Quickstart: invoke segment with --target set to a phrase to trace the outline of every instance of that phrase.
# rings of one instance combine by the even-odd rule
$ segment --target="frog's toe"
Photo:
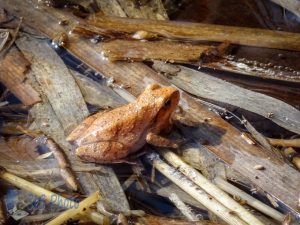
[[[105,162],[110,162],[112,161],[121,159],[127,156],[128,152],[125,150],[124,152],[124,146],[123,144],[119,142],[109,141],[102,141],[104,142],[93,143],[86,145],[80,147],[76,149],[76,155],[82,159],[86,161],[93,162],[100,162],[98,163]]]

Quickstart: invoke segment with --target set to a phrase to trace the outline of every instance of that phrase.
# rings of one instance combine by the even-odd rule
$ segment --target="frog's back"
[[[145,133],[149,124],[147,121],[151,116],[147,110],[139,109],[130,104],[99,115],[90,125],[80,136],[75,142],[78,146],[87,144],[91,143],[95,143],[103,141],[116,141],[121,143],[129,147],[133,146],[140,142],[142,142],[138,144],[141,145],[145,142]]]

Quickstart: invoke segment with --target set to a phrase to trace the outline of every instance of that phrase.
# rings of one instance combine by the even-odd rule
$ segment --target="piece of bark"
[[[69,71],[63,62],[55,52],[48,45],[45,41],[31,38],[23,38],[16,41],[19,48],[24,51],[31,52],[31,56],[29,60],[32,60],[32,70],[30,76],[33,87],[39,91],[43,98],[43,103],[39,103],[33,106],[30,112],[35,119],[35,121],[31,128],[40,130],[55,141],[64,151],[72,166],[75,161],[79,163],[79,159],[69,150],[73,148],[66,140],[66,134],[80,123],[88,114],[88,110],[78,87]],[[103,171],[102,175],[83,172],[77,172],[76,175],[79,179],[79,182],[84,193],[89,194],[94,192],[100,189],[103,196],[112,206],[116,211],[125,212],[129,211],[129,205],[125,195],[114,172],[111,167],[102,166]],[[61,118],[62,116],[69,116],[74,118]],[[31,48],[39,49],[41,51],[37,52]],[[63,110],[68,111],[68,115]],[[41,79],[37,82],[35,79]]]
[[[92,16],[88,22],[84,22],[79,24],[74,28],[74,32],[76,32],[76,27],[96,34],[106,32],[108,33],[113,32],[122,32],[126,34],[133,34],[139,31],[145,31],[156,34],[161,37],[178,40],[198,41],[229,42],[233,44],[261,47],[268,48],[283,49],[295,51],[300,51],[300,35],[296,33],[292,33],[260,29],[239,27],[195,23],[157,20],[134,19],[111,17],[106,17]]]
[[[217,176],[223,177],[225,179],[235,180],[246,185],[250,186],[250,181],[235,170],[230,167],[226,166],[219,158],[206,147],[200,143],[196,143],[190,142],[182,147],[182,159],[191,166],[196,169],[200,171],[204,176],[210,180],[213,180]]]
[[[186,43],[173,42],[167,41],[143,42],[139,41],[113,40],[105,43],[101,46],[104,56],[108,57],[108,59],[112,61],[125,60],[132,61],[157,60],[168,61],[174,63],[198,63],[201,54],[209,49],[210,47],[206,45],[194,45]],[[164,49],[164,51],[161,50]]]
[[[16,41],[18,47],[32,63],[31,69],[34,74],[36,79],[42,88],[42,90],[48,98],[50,103],[62,125],[66,134],[69,134],[77,125],[79,123],[89,115],[86,105],[79,89],[72,88],[77,84],[64,63],[45,41],[39,41],[33,38],[24,38],[24,37],[17,40]]]
[[[105,166],[100,165],[102,173],[100,174],[84,172],[76,172],[76,175],[78,178],[82,189],[85,194],[90,194],[97,190],[101,190],[103,197],[116,211],[125,212],[129,212],[129,205],[127,201],[126,197],[112,168]],[[73,165],[84,165],[86,164],[79,161],[79,159],[69,150],[73,148],[67,141],[62,127],[49,103],[44,103],[42,104],[38,103],[30,111],[35,119],[35,123],[33,124],[32,128],[36,128],[42,130],[46,134],[54,139],[62,148],[68,157],[73,169]],[[44,126],[50,121],[51,121],[50,126]]]
[[[281,101],[271,97],[245,89],[229,83],[223,80],[213,77],[202,72],[197,71],[180,66],[179,65],[180,70],[176,75],[171,77],[170,82],[189,93],[205,99],[208,99],[233,105],[258,114],[291,131],[300,134],[300,111],[293,107]],[[161,62],[156,62],[152,67],[161,72],[160,65],[164,64]]]
[[[248,131],[249,131],[256,141],[260,144],[266,149],[269,151],[274,151],[273,147],[270,144],[265,137],[256,130],[251,123],[249,123],[243,116],[244,125]]]
[[[78,72],[71,70],[70,72],[74,77],[77,83],[86,102],[90,104],[95,105],[101,108],[115,108],[120,106],[126,104],[126,101],[123,99],[117,94],[109,87],[104,85],[102,85],[88,77],[78,73]]]
[[[297,0],[270,0],[275,3],[292,12],[299,17],[300,17],[300,2]]]
[[[24,105],[29,106],[41,101],[41,100],[37,92],[28,84],[24,82],[27,72],[30,67],[30,63],[23,55],[23,54],[14,47],[12,47],[0,63],[0,81],[21,101]]]
[[[189,144],[182,146],[182,159],[187,163],[193,167],[201,172],[205,177],[211,180],[215,177],[215,169],[218,163],[219,164],[223,164],[219,159],[204,146],[197,143],[189,143]]]
[[[295,85],[291,85],[291,83],[285,82],[276,82],[278,81],[273,82],[270,77],[261,76],[257,78],[255,77],[249,78],[232,73],[232,74],[225,73],[222,71],[223,67],[214,67],[217,69],[213,71],[207,71],[211,75],[218,78],[222,79],[239,86],[253,91],[268,95],[281,100],[299,109],[300,103],[300,86]],[[288,80],[292,82],[298,82],[298,80],[296,79],[289,80],[284,78],[283,80]],[[247,76],[251,76],[249,72]],[[279,81],[280,79],[275,78]],[[283,92],[282,90],[286,90]]]
[[[285,165],[279,163],[274,159],[269,159],[262,149],[256,146],[244,144],[244,140],[240,137],[240,132],[225,121],[208,110],[208,108],[183,92],[181,95],[181,105],[195,121],[203,122],[207,118],[212,118],[209,124],[203,124],[199,126],[196,133],[192,135],[186,130],[182,129],[188,137],[194,137],[197,141],[208,140],[206,147],[227,163],[234,169],[239,171],[258,187],[266,191],[282,201],[297,213],[297,199],[293,198],[299,194],[298,188],[300,179],[296,171]],[[148,67],[139,63],[111,63],[104,60],[101,54],[95,51],[95,45],[86,40],[71,37],[66,47],[68,51],[94,69],[107,77],[114,77],[117,83],[131,87],[127,90],[135,96],[139,95],[149,83],[159,83],[163,85],[171,85],[166,78],[158,74]],[[59,32],[64,32],[66,28],[59,26],[58,22],[63,19],[69,19],[71,24],[75,17],[69,14],[52,8],[38,9],[34,8],[29,1],[23,1],[11,0],[8,5],[7,1],[0,0],[1,4],[9,11],[19,16],[23,16],[25,24],[36,29],[50,37],[54,37]],[[263,171],[254,170],[253,167],[258,163],[265,165],[267,169]],[[18,7],[11,7],[13,5]],[[16,10],[18,8],[23,10]]]
[[[27,71],[30,69],[30,63],[18,49],[14,47],[13,47],[9,50],[9,54],[7,54],[5,58],[1,64],[1,66],[6,67],[8,68],[6,69],[12,73],[15,73],[19,75],[15,79],[15,81],[18,82],[22,82],[25,80]],[[15,66],[10,66],[13,65]]]

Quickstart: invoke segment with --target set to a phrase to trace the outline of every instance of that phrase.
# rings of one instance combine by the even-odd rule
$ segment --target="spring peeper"
[[[175,148],[179,147],[175,142],[161,136],[159,134],[170,127],[170,122],[171,115],[178,105],[180,95],[178,90],[172,87],[162,87],[156,83],[148,86],[140,96],[133,102],[126,105],[107,112],[100,112],[91,116],[86,119],[68,136],[67,140],[77,146],[76,153],[79,157],[86,161],[93,162],[105,163],[117,161],[140,149],[144,145],[148,143],[155,146]]]

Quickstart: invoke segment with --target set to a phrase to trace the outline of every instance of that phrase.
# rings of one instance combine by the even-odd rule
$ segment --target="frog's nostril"
[[[169,99],[165,102],[164,106],[167,107],[171,105],[171,100]]]

